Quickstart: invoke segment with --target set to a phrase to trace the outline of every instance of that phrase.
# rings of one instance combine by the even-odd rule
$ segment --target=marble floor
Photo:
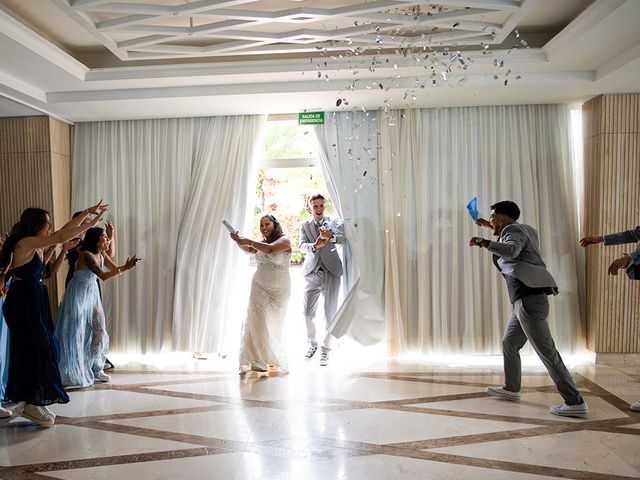
[[[559,418],[548,413],[549,404],[562,402],[546,372],[536,365],[524,369],[522,399],[518,404],[487,397],[484,386],[502,384],[500,366],[428,364],[424,362],[391,360],[352,368],[333,364],[323,369],[314,361],[292,365],[290,376],[252,373],[243,378],[228,369],[209,368],[206,363],[159,368],[130,364],[113,369],[113,382],[70,391],[71,403],[52,407],[58,417],[54,428],[40,428],[20,417],[0,426],[0,479],[175,479],[179,480],[224,479],[339,479],[546,480],[555,479],[605,480],[640,478],[640,413],[629,411],[629,403],[640,399],[640,367],[616,368],[590,364],[573,367],[572,372],[589,405],[591,414],[585,419]]]

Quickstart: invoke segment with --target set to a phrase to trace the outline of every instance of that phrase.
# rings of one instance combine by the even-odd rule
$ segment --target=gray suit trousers
[[[305,277],[306,284],[303,296],[303,305],[306,322],[308,336],[308,340],[312,345],[317,346],[316,329],[314,320],[320,295],[322,294],[324,298],[325,326],[325,332],[321,351],[326,352],[330,350],[331,334],[326,330],[336,313],[341,280],[338,276],[334,275],[324,269],[320,269],[309,273]]]
[[[546,295],[532,295],[517,300],[513,305],[513,311],[502,341],[505,379],[505,388],[510,391],[519,392],[521,387],[521,362],[519,351],[528,340],[542,361],[567,405],[575,405],[583,402],[581,396],[555,345],[546,319],[549,311],[549,303]]]

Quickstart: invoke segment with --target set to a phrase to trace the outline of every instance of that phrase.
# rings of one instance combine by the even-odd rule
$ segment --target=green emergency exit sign
[[[298,114],[298,125],[307,125],[324,124],[324,112],[306,112]]]

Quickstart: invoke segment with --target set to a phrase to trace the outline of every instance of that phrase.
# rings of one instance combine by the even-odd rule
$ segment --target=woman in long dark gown
[[[50,235],[51,220],[47,211],[36,208],[28,208],[23,212],[19,222],[15,225],[0,251],[0,270],[10,263],[13,282],[3,305],[4,318],[10,333],[9,372],[5,398],[12,402],[26,402],[22,416],[42,426],[52,426],[55,422],[55,415],[46,406],[56,403],[67,403],[69,399],[62,386],[58,366],[59,350],[53,334],[53,327],[47,290],[41,279],[44,268],[42,249],[68,240],[98,223],[107,207],[101,203],[86,210],[86,214],[71,221],[60,230]],[[96,215],[91,221],[88,217],[89,213]]]

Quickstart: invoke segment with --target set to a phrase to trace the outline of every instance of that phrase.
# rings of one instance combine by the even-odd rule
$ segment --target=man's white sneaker
[[[97,372],[94,372],[94,376],[96,381],[104,382],[108,382],[111,380],[111,376],[103,372],[105,371],[101,371]]]
[[[329,358],[328,353],[324,352],[322,352],[320,359],[320,366],[327,366],[329,363]]]
[[[560,405],[552,405],[550,408],[550,413],[560,416],[575,417],[579,418],[584,417],[588,414],[588,407],[585,401],[583,403],[576,405],[568,405],[564,403]]]
[[[4,408],[0,406],[0,419],[8,418],[12,416],[12,411]]]
[[[55,424],[55,419],[50,416],[42,407],[30,404],[26,404],[22,413],[21,416],[41,426],[45,427],[49,427]]]
[[[485,391],[488,395],[492,396],[511,401],[520,401],[520,392],[514,392],[507,390],[504,387],[500,386],[498,387],[487,387]]]
[[[630,405],[630,409],[633,411],[638,412],[640,412],[640,400]]]
[[[262,362],[254,362],[256,361],[252,362],[250,366],[252,371],[261,372],[263,373],[268,371],[267,365]]]

